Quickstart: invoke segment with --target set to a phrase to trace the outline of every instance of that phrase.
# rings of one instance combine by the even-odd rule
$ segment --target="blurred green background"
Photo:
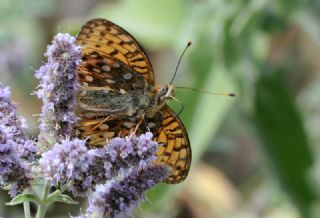
[[[90,0],[1,0],[0,6],[0,81],[10,86],[20,114],[28,119],[30,135],[37,135],[37,115],[40,111],[41,104],[32,93],[38,84],[33,75],[44,60],[43,53],[54,35],[59,32],[68,32],[76,35],[82,25],[91,18],[101,17],[113,21],[134,35],[147,52],[154,68],[158,84],[168,83],[172,77],[179,56],[189,39],[193,44],[184,58],[174,85],[221,92],[236,92],[236,98],[207,95],[184,90],[176,90],[176,97],[186,106],[181,117],[188,131],[193,152],[192,168],[186,181],[178,185],[160,185],[148,193],[148,201],[135,211],[135,217],[161,217],[264,218],[297,218],[320,217],[319,199],[320,173],[320,84],[320,0],[236,0]],[[0,195],[0,217],[22,217],[23,208],[3,206],[10,199],[4,190]],[[48,217],[67,217],[79,214],[79,206],[73,208],[58,204],[49,209]],[[171,106],[178,110],[180,106],[173,102]],[[82,212],[87,207],[83,201]]]

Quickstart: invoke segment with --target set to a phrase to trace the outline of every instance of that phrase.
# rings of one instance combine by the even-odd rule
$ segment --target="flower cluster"
[[[88,150],[85,145],[85,141],[77,139],[71,140],[64,140],[60,143],[56,143],[52,149],[42,154],[42,157],[39,162],[42,174],[54,187],[59,183],[63,185],[71,181],[74,183],[69,187],[74,196],[83,196],[94,189],[95,185],[104,183],[109,180],[119,176],[125,175],[132,168],[143,169],[147,167],[149,162],[154,162],[155,158],[155,154],[158,144],[152,140],[152,133],[149,132],[138,137],[130,136],[123,138],[118,137],[110,140],[110,141],[104,148]]]
[[[143,134],[138,137],[128,136],[124,138],[117,137],[112,139],[106,146],[104,150],[105,152],[105,168],[108,179],[114,177],[117,173],[122,172],[131,167],[135,167],[142,168],[146,167],[148,162],[153,161],[156,159],[155,153],[159,144],[151,140],[153,136],[151,132],[147,132],[146,134]]]
[[[40,131],[39,140],[43,150],[49,149],[52,145],[73,134],[73,127],[77,120],[77,118],[74,112],[76,101],[76,90],[78,86],[76,78],[76,68],[81,60],[81,48],[75,44],[76,39],[68,34],[60,34],[60,33],[55,36],[52,45],[48,46],[45,56],[48,58],[48,62],[44,65],[36,72],[35,76],[39,79],[40,83],[37,95],[43,101],[42,112],[40,116]]]
[[[50,182],[52,186],[56,186],[59,183],[64,184],[73,179],[79,179],[83,171],[87,171],[89,166],[89,158],[87,154],[88,150],[85,145],[85,141],[77,139],[69,140],[71,139],[65,139],[60,143],[56,143],[51,150],[49,150],[46,152],[42,153],[42,157],[39,161],[40,166],[42,174],[46,180]]]
[[[91,149],[93,150],[88,150],[87,155],[89,160],[88,163],[89,166],[87,170],[82,170],[79,173],[81,176],[77,178],[69,178],[73,180],[73,182],[69,189],[73,194],[75,196],[85,196],[91,191],[95,188],[95,185],[101,183],[105,183],[107,179],[107,177],[105,171],[105,154],[103,149]]]
[[[10,97],[11,93],[8,87],[3,87],[0,82],[0,121],[1,119],[0,128],[0,185],[3,186],[11,185],[10,195],[15,196],[16,194],[21,192],[28,187],[29,187],[31,178],[27,163],[23,159],[30,161],[34,158],[35,151],[35,147],[32,141],[27,139],[27,138],[23,132],[23,128],[25,128],[25,123],[23,118],[17,116],[16,108],[14,104],[11,102]]]
[[[17,117],[17,111],[16,106],[12,103],[10,99],[11,93],[9,87],[4,87],[0,82],[0,116],[1,124],[5,127],[7,132],[12,136],[11,138],[16,144],[18,155],[22,158],[31,161],[34,159],[35,151],[36,153],[36,148],[33,142],[27,138],[23,131],[23,129],[27,127],[25,121],[24,117]]]
[[[21,118],[23,117],[18,117],[16,113],[16,106],[12,103],[10,99],[11,93],[9,87],[4,87],[0,82],[0,117],[2,125],[6,126],[11,134],[14,135],[14,141],[20,144],[23,144],[26,138],[22,130],[22,129],[27,127],[26,126],[25,119]]]
[[[17,143],[14,142],[12,132],[5,126],[2,123],[0,126],[0,185],[3,186],[11,185],[11,189],[9,193],[12,196],[14,196],[30,186],[31,176],[27,165],[19,156],[16,151],[16,147]]]
[[[144,168],[149,162],[153,162],[156,158],[155,153],[157,149],[158,145],[156,142],[152,141],[152,133],[149,132],[138,137],[128,136],[124,138],[117,137],[110,140],[108,144],[103,148],[99,149],[93,149],[89,151],[90,158],[89,169],[88,171],[83,172],[83,180],[75,180],[74,186],[72,188],[73,194],[82,196],[86,194],[88,190],[91,191],[96,184],[101,184],[116,177],[125,175],[131,168]]]
[[[164,165],[160,165],[151,164],[142,169],[134,169],[126,176],[120,180],[115,180],[108,182],[104,185],[98,186],[96,191],[89,200],[90,206],[87,210],[87,214],[91,217],[103,218],[104,217],[119,217],[124,214],[129,215],[133,207],[137,207],[140,202],[145,199],[144,192],[156,185],[158,183],[164,181],[168,174],[168,170]]]
[[[31,163],[35,158],[36,152],[36,147],[33,141],[29,139],[22,144],[17,144],[17,152],[20,157],[21,158]]]

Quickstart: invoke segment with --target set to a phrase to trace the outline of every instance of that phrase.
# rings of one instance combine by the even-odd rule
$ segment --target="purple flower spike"
[[[79,64],[81,59],[81,47],[76,45],[76,38],[71,36],[67,33],[66,34],[58,33],[54,38],[52,42],[52,45],[49,45],[45,54],[45,55],[48,59],[48,62],[55,62],[61,64],[65,64],[70,65],[75,64]]]
[[[124,138],[117,137],[110,140],[110,141],[104,148],[98,149],[93,149],[88,152],[89,158],[89,167],[87,171],[83,171],[83,175],[79,179],[75,179],[71,190],[75,196],[85,196],[89,191],[94,190],[94,186],[97,184],[102,184],[115,177],[125,175],[133,168],[141,169],[146,168],[148,164],[153,163],[156,158],[155,154],[158,144],[152,140],[152,133],[149,132],[138,137],[132,136],[128,136]]]
[[[10,99],[11,93],[9,87],[3,87],[0,82],[0,116],[1,124],[5,127],[7,132],[7,136],[9,136],[12,141],[16,143],[18,153],[20,156],[22,158],[29,161],[32,161],[34,157],[36,148],[32,141],[27,138],[23,131],[23,128],[26,128],[25,119],[17,116],[17,111],[16,106],[12,103]]]
[[[77,118],[74,112],[76,101],[76,93],[78,86],[76,76],[76,69],[81,60],[81,48],[76,45],[76,39],[68,34],[64,34],[58,33],[53,40],[52,45],[48,46],[45,56],[48,58],[48,62],[37,71],[35,75],[39,80],[40,84],[36,95],[43,101],[42,112],[40,116],[40,130],[39,141],[42,147],[42,150],[48,150],[54,143],[61,142],[64,138],[73,136],[73,127],[77,120]]]
[[[76,139],[71,140],[67,139],[55,144],[53,148],[42,154],[42,157],[39,162],[42,175],[48,181],[50,181],[52,186],[63,185],[72,180],[68,189],[73,193],[74,196],[85,196],[89,193],[94,190],[97,184],[102,184],[117,177],[124,177],[133,170],[143,170],[149,166],[150,164],[153,165],[156,158],[155,154],[158,144],[152,141],[152,133],[146,133],[138,137],[132,136],[128,136],[124,138],[118,138],[111,139],[109,143],[103,148],[90,150],[86,148],[84,140]]]
[[[31,176],[26,163],[22,161],[17,153],[17,143],[12,140],[12,131],[2,124],[0,126],[0,185],[2,186],[11,185],[11,189],[9,193],[11,196],[15,196],[17,193],[21,193],[22,191],[30,186]]]
[[[76,179],[73,180],[73,183],[70,189],[74,196],[79,196],[83,197],[87,195],[90,191],[94,190],[95,185],[105,183],[107,179],[104,166],[105,166],[106,162],[103,149],[93,149],[88,151],[87,156],[88,154],[88,159],[89,167],[86,169],[82,171],[80,178]]]
[[[114,181],[108,182],[104,185],[99,185],[96,190],[96,191],[89,200],[90,206],[87,211],[88,217],[97,217],[101,218],[106,217],[122,217],[123,214],[130,215],[131,210],[133,207],[137,207],[140,202],[145,199],[144,192],[153,187],[158,183],[163,181],[168,174],[168,169],[166,166],[156,165],[149,165],[143,169],[135,169],[130,172],[126,177],[119,181]]]
[[[95,149],[88,150],[85,146],[85,141],[77,139],[71,140],[64,140],[60,143],[55,144],[52,149],[42,154],[42,158],[40,160],[40,166],[43,176],[49,180],[53,186],[59,184],[57,183],[64,184],[67,182],[72,180],[72,185],[68,188],[73,194],[75,196],[85,196],[94,189],[97,184],[103,184],[108,180],[112,179],[119,176],[124,176],[134,168],[137,169],[145,169],[149,164],[153,164],[156,158],[155,154],[158,144],[152,141],[152,133],[146,133],[138,137],[130,136],[123,138],[118,137],[113,139],[107,144],[105,148]]]
[[[35,158],[36,152],[36,146],[35,146],[33,141],[31,140],[26,140],[24,143],[17,146],[17,150],[18,154],[20,157],[21,158],[28,161],[28,162],[32,162]]]
[[[60,143],[56,143],[52,149],[46,152],[42,153],[42,157],[39,161],[41,171],[44,178],[51,183],[52,186],[56,186],[58,183],[64,184],[71,180],[82,180],[85,178],[82,178],[83,172],[87,171],[89,166],[89,157],[87,153],[88,149],[86,148],[84,140],[76,139],[71,140],[67,139]]]
[[[6,126],[11,133],[15,142],[23,144],[25,140],[26,137],[23,133],[22,129],[26,127],[25,122],[25,121],[22,117],[18,117],[16,113],[16,106],[12,103],[10,99],[11,93],[9,87],[3,87],[1,83],[0,84],[0,118],[2,125]]]
[[[147,166],[148,162],[151,162],[157,159],[155,154],[158,146],[157,142],[151,141],[153,136],[151,132],[147,132],[146,134],[143,134],[138,137],[130,136],[123,138],[114,138],[106,145],[105,150],[105,159],[106,157],[105,166],[106,173],[107,178],[111,178],[117,175],[117,173],[130,168],[130,167],[134,167],[143,168]]]

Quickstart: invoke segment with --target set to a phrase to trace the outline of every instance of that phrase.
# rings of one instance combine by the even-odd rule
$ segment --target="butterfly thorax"
[[[153,98],[155,101],[155,103],[150,105],[147,109],[145,114],[147,118],[151,118],[155,116],[156,114],[157,113],[162,110],[168,100],[170,100],[174,95],[174,89],[173,85],[167,84],[165,85],[157,85],[155,88],[155,93],[156,93],[153,97]]]

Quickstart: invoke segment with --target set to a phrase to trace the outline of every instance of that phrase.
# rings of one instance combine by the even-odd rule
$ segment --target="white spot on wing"
[[[132,78],[132,74],[131,73],[127,73],[123,75],[123,78],[126,80],[128,80]]]

